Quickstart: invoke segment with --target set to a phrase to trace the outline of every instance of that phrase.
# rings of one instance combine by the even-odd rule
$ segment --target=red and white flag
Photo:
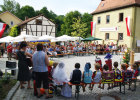
[[[96,26],[96,22],[91,22],[91,36],[94,36]]]
[[[6,27],[6,24],[5,23],[1,23],[0,21],[0,38],[1,38],[3,34]]]
[[[130,16],[129,16],[125,18],[127,31],[127,36],[130,36],[131,35],[130,28]]]

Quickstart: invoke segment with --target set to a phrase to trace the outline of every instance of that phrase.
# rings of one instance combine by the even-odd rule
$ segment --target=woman
[[[32,57],[32,55],[26,52],[27,44],[25,41],[23,42],[21,42],[19,49],[18,53],[17,51],[18,66],[18,75],[17,80],[21,81],[20,82],[20,87],[21,89],[25,88],[23,85],[25,81],[28,81],[28,87],[26,88],[31,89],[32,88],[30,84],[31,75],[28,65],[26,58],[26,56]]]
[[[41,84],[43,81],[43,87],[45,90],[46,96],[46,100],[47,98],[51,98],[54,96],[49,95],[48,92],[49,87],[48,78],[48,67],[46,66],[49,66],[49,62],[47,54],[43,51],[43,45],[40,43],[38,43],[37,46],[37,50],[34,54],[32,59],[33,63],[33,70],[35,73],[35,77],[37,90],[38,96],[36,97],[40,98],[42,96],[40,92]]]

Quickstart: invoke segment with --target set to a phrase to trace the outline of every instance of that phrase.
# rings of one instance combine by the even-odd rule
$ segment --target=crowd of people
[[[113,54],[119,54],[120,52],[124,52],[128,50],[128,49],[127,45],[121,45],[117,46],[119,45],[113,43],[112,41],[112,43],[104,44],[98,44],[98,42],[84,42],[74,41],[76,42],[70,41],[72,42],[65,42],[65,43],[63,42],[59,44],[51,45],[49,44],[51,43],[47,43],[43,44],[43,51],[47,53],[49,55],[53,55],[69,53],[77,54],[77,53],[81,52],[85,53],[84,52],[95,54],[105,54],[109,52]],[[6,52],[8,56],[9,61],[10,60],[12,56],[16,54],[16,53],[19,49],[19,42],[18,44],[14,44],[8,43],[10,44],[6,45],[6,49],[4,44],[0,44],[0,57],[3,57],[4,52]],[[37,49],[35,45],[31,43],[28,43],[32,45],[28,45],[27,47],[27,50],[26,51],[31,54],[33,54]]]
[[[27,57],[33,60],[31,60],[31,61],[35,78],[34,79],[36,82],[37,93],[37,97],[40,98],[42,95],[40,91],[40,89],[43,82],[43,88],[45,89],[46,97],[47,98],[52,98],[53,96],[49,94],[49,79],[51,78],[54,84],[57,85],[62,85],[69,82],[73,84],[81,84],[82,82],[83,91],[85,91],[85,87],[89,84],[90,84],[89,89],[92,90],[94,86],[95,85],[90,83],[99,83],[98,87],[104,89],[104,84],[101,85],[101,81],[103,77],[103,73],[109,72],[113,72],[115,76],[117,72],[118,73],[123,73],[127,71],[127,66],[124,64],[121,65],[121,69],[118,69],[118,62],[114,62],[114,67],[112,67],[112,62],[111,57],[112,57],[110,53],[107,54],[105,58],[107,58],[106,64],[104,65],[103,66],[99,58],[97,58],[94,65],[95,69],[95,71],[93,71],[89,68],[91,68],[91,63],[87,63],[86,62],[85,67],[83,72],[80,71],[80,63],[76,63],[75,65],[75,69],[71,72],[70,78],[68,78],[65,69],[65,64],[62,62],[54,62],[51,66],[48,57],[48,53],[54,53],[55,50],[57,52],[55,53],[64,52],[80,52],[76,50],[82,50],[86,52],[87,48],[89,49],[87,50],[98,51],[108,50],[115,51],[121,50],[119,51],[123,52],[127,50],[127,46],[118,46],[112,43],[113,44],[107,45],[102,45],[94,43],[83,43],[75,42],[75,45],[73,42],[69,42],[69,44],[63,45],[49,46],[51,45],[47,44],[44,45],[40,43],[37,44],[37,46],[33,45],[33,47],[29,46],[25,41],[20,43],[18,47],[16,46],[12,46],[11,42],[7,47],[8,58],[10,61],[13,50],[18,62],[18,75],[17,80],[20,81],[20,88],[24,90],[24,84],[27,80],[28,84],[27,88],[32,90],[32,87],[30,83],[30,81],[32,77],[29,67],[29,62],[27,62]],[[135,63],[132,67],[131,72],[133,73],[132,77],[137,77],[139,72],[139,67],[138,63]],[[115,83],[113,84],[108,84],[108,89],[110,89],[116,86],[117,84]]]

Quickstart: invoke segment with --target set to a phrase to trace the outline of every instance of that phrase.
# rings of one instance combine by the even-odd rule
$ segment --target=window
[[[38,19],[36,19],[36,24],[38,25],[42,25],[42,20]]]
[[[11,21],[11,25],[13,25],[13,21]]]
[[[118,40],[123,40],[123,33],[119,33],[118,36]]]
[[[119,22],[122,22],[123,21],[123,17],[124,17],[123,13],[119,13]]]
[[[110,15],[107,15],[106,18],[106,23],[109,23],[110,21]]]
[[[101,22],[101,17],[98,17],[98,21],[97,21],[99,25]]]
[[[105,36],[105,40],[109,40],[109,33],[106,33]]]

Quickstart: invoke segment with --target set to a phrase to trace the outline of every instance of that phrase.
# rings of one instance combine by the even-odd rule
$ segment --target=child
[[[83,87],[83,92],[85,92],[85,88],[87,84],[90,84],[89,89],[90,87],[91,89],[91,84],[90,83],[92,82],[92,71],[90,70],[91,66],[91,64],[90,63],[86,63],[83,74],[83,78],[82,76],[83,80],[83,84],[84,82]]]
[[[114,69],[113,70],[115,75],[115,79],[119,80],[122,79],[121,71],[118,69],[118,62],[114,62],[113,66],[114,64]],[[114,86],[115,87],[119,85],[118,81],[117,84],[115,81]]]
[[[109,71],[109,67],[106,63],[103,67],[103,74],[107,72],[108,73],[112,71]],[[108,83],[108,89],[109,89],[113,88],[113,84],[111,84],[112,86],[111,88],[110,83]],[[102,89],[104,89],[104,82],[103,85],[101,88]]]
[[[94,83],[99,83],[101,80],[101,73],[99,69],[100,69],[100,64],[99,63],[95,63],[94,67],[95,65],[95,70],[97,70],[93,72],[92,78]],[[101,85],[100,83],[98,87],[99,87],[100,89]],[[94,85],[93,83],[92,86],[92,90],[94,86]]]
[[[133,75],[132,73],[132,78],[136,78],[137,77],[139,72],[138,71],[138,66],[135,64],[132,65],[132,69]]]
[[[78,63],[76,63],[75,66],[75,68],[71,74],[70,78],[70,82],[73,84],[80,84],[81,83],[82,73],[79,69],[80,68],[80,64]]]
[[[60,62],[55,69],[52,76],[53,76],[53,80],[55,85],[63,85],[64,82],[68,82],[68,80],[65,70],[65,64],[62,62]]]
[[[110,53],[107,53],[107,56],[106,54],[105,59],[108,59],[104,62],[108,65],[109,68],[109,71],[112,71],[112,58],[111,60],[112,56]]]

